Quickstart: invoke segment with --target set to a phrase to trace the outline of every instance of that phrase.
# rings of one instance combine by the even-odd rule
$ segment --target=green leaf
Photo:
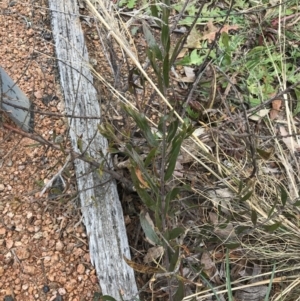
[[[81,138],[77,138],[77,146],[81,153],[83,152],[83,142]]]
[[[162,245],[162,244],[159,238],[148,221],[145,217],[145,213],[141,213],[140,216],[140,218],[141,226],[147,238],[158,245]]]
[[[170,43],[170,34],[168,25],[164,25],[162,26],[161,39],[164,50],[164,54],[169,57]]]
[[[155,17],[154,19],[158,27],[161,27],[161,24],[159,20],[157,19],[159,19],[158,10],[156,3],[156,1],[154,0],[150,2],[150,8],[152,16]]]
[[[286,204],[286,203],[288,196],[286,191],[283,186],[280,186],[281,194],[281,201],[283,206],[287,205]]]
[[[142,132],[145,138],[151,147],[155,147],[158,146],[158,142],[155,136],[152,132],[147,120],[144,114],[138,112],[132,109],[131,107],[127,106],[123,106],[123,108],[127,113],[129,115],[133,118],[139,128]]]
[[[181,247],[177,246],[175,248],[175,253],[171,253],[170,251],[169,258],[170,256],[170,261],[169,270],[170,272],[174,271],[174,270],[176,267],[178,260],[180,252],[180,248]]]
[[[242,202],[243,202],[249,199],[251,196],[253,192],[252,190],[248,192],[239,200]]]
[[[134,0],[128,0],[127,7],[127,8],[132,9],[136,6],[136,2],[138,1]]]
[[[225,248],[229,249],[233,250],[231,249],[235,249],[239,247],[240,247],[240,243],[225,243],[224,246]]]
[[[300,89],[294,88],[294,92],[296,96],[297,101],[296,103],[296,107],[293,112],[293,114],[294,116],[298,114],[300,111]]]
[[[136,190],[142,201],[149,209],[154,210],[156,206],[156,204],[155,202],[149,193],[144,189],[140,188],[140,183],[135,173],[135,172],[134,168],[131,168],[131,177]]]
[[[229,36],[226,32],[222,32],[221,36],[221,40],[224,46],[227,51],[230,51],[229,42]]]
[[[198,53],[197,49],[195,49],[191,52],[190,57],[190,64],[193,65],[199,65],[203,63],[205,56],[200,56]]]
[[[180,235],[184,233],[186,231],[182,228],[178,227],[179,228],[175,228],[170,231],[169,231],[167,236],[169,240],[175,239],[176,238]]]
[[[179,124],[179,120],[177,119],[175,119],[175,120],[171,122],[168,128],[168,131],[166,140],[168,144],[169,144],[174,137],[177,132]]]
[[[162,75],[161,68],[157,65],[154,52],[150,49],[147,49],[146,52],[149,59],[152,67],[157,77],[158,84],[159,90],[163,93],[164,93],[163,84],[163,79]]]
[[[270,298],[270,294],[272,290],[273,282],[274,277],[276,268],[276,264],[274,264],[273,267],[271,277],[268,288],[264,301],[268,301],[270,300],[269,296]]]
[[[152,148],[146,158],[144,162],[144,167],[147,168],[152,162],[153,164],[154,159],[157,154],[158,150],[157,148]]]
[[[178,288],[173,298],[174,301],[182,301],[184,299],[185,293],[185,287],[183,282],[182,281],[178,281]]]
[[[168,214],[169,212],[169,210],[170,202],[174,200],[177,196],[180,190],[180,188],[174,188],[169,192],[167,194],[165,200],[165,210],[164,214]]]
[[[241,179],[239,182],[238,194],[240,194],[241,193],[244,186],[243,182]]]
[[[151,32],[151,31],[148,26],[144,21],[143,24],[143,30],[146,41],[148,46],[152,51],[155,55],[155,57],[161,61],[163,57],[160,49],[156,42],[156,41],[154,37]]]
[[[231,280],[230,270],[229,253],[229,249],[226,249],[225,267],[226,273],[226,286],[228,295],[228,299],[229,301],[233,301],[232,287]]]
[[[238,236],[239,235],[243,233],[245,231],[247,231],[252,228],[248,227],[249,226],[238,226],[237,228],[236,226],[235,232]]]
[[[172,145],[169,158],[167,164],[168,164],[166,172],[164,178],[165,181],[169,180],[172,175],[175,168],[176,163],[180,150],[183,139],[179,133],[176,138],[172,141]]]
[[[273,232],[281,226],[281,222],[277,222],[271,225],[265,225],[263,226],[264,230],[270,233],[271,233]]]
[[[293,206],[300,206],[300,200],[298,202],[297,200],[294,204],[293,202]]]
[[[252,209],[251,214],[251,220],[254,226],[255,224],[256,226],[257,220],[257,212],[256,211]]]
[[[169,79],[170,75],[169,74],[170,68],[169,61],[169,57],[168,52],[165,56],[163,63],[163,75],[164,83],[164,87],[167,88],[169,87]]]
[[[217,301],[221,301],[221,300],[218,293],[217,293],[216,289],[212,286],[211,281],[206,280],[210,278],[208,276],[205,272],[201,271],[199,274],[200,277],[205,284],[205,285],[209,287],[213,293],[215,298]]]
[[[277,205],[278,201],[278,199],[276,199],[271,209],[268,214],[268,218],[270,218],[274,211]]]
[[[177,42],[173,50],[170,61],[170,65],[171,67],[174,63],[179,53],[179,49],[180,51],[179,47],[183,48],[182,47],[182,42],[185,37],[186,36],[182,36]]]

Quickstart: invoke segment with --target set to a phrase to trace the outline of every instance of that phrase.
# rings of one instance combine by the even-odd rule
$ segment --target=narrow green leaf
[[[264,230],[270,233],[272,233],[273,232],[281,226],[281,222],[275,222],[274,224],[270,225],[265,225],[263,226]]]
[[[151,31],[148,26],[144,21],[143,24],[143,28],[144,36],[146,40],[148,47],[152,50],[155,55],[155,57],[161,61],[162,61],[162,57],[163,57],[160,49],[156,42],[155,38],[152,34]]]
[[[244,231],[247,231],[252,228],[248,227],[249,226],[239,226],[235,228],[235,233],[238,235],[242,234]]]
[[[170,61],[170,65],[171,67],[174,63],[180,51],[183,46],[182,42],[185,37],[186,36],[182,36],[178,41],[175,46],[172,53]]]
[[[249,199],[251,196],[253,192],[252,190],[248,192],[239,200],[242,202],[243,202]]]
[[[170,117],[170,114],[166,114],[166,115],[161,116],[160,121],[159,119],[158,127],[157,127],[159,132],[162,134],[164,129],[164,124],[166,124],[166,123]]]
[[[226,243],[225,242],[224,247],[233,250],[231,249],[235,249],[239,247],[240,247],[240,243]]]
[[[144,189],[140,188],[139,183],[139,181],[135,173],[134,168],[132,168],[131,171],[131,177],[136,190],[142,201],[149,209],[154,210],[156,206],[156,204],[155,202],[148,192]]]
[[[298,202],[297,200],[294,204],[293,202],[293,206],[300,206],[300,200]]]
[[[157,64],[155,59],[155,55],[153,51],[149,49],[147,49],[146,52],[152,67],[157,77],[158,84],[159,90],[163,93],[164,93],[163,84],[163,79],[161,69]]]
[[[182,228],[178,227],[179,228],[175,228],[170,231],[169,230],[168,236],[169,240],[175,239],[176,238],[180,235],[184,233],[186,231]]]
[[[158,245],[162,245],[162,244],[159,238],[155,232],[152,227],[147,220],[144,213],[141,213],[140,216],[140,220],[141,226],[147,238]]]
[[[257,212],[253,209],[252,208],[251,215],[251,220],[254,226],[255,224],[256,226],[257,220]]]
[[[277,199],[276,199],[271,209],[268,214],[268,218],[270,218],[276,208],[278,201]]]
[[[242,191],[244,184],[243,186],[243,182],[241,179],[239,182],[238,194],[240,194]]]
[[[83,153],[83,142],[81,138],[77,138],[77,146],[81,153],[82,151]]]
[[[176,163],[180,150],[183,139],[179,136],[181,135],[179,133],[176,138],[175,137],[172,143],[172,148],[170,152],[170,155],[168,159],[168,164],[164,179],[165,181],[169,180],[172,175],[175,168]]]
[[[155,136],[152,132],[147,120],[144,114],[138,112],[128,106],[123,106],[123,108],[134,120],[139,128],[142,132],[145,138],[150,145],[150,146],[154,147],[158,146],[158,142]]]
[[[203,272],[200,272],[199,275],[201,279],[205,284],[205,285],[209,287],[213,293],[215,298],[216,298],[217,301],[221,301],[220,297],[219,297],[218,293],[214,287],[212,286],[211,281],[206,280],[210,278]]]
[[[170,202],[174,200],[178,194],[180,190],[180,188],[174,188],[169,192],[167,194],[165,200],[165,210],[164,214],[166,215],[169,214]]]
[[[226,286],[228,295],[228,299],[229,301],[233,301],[232,287],[231,282],[230,268],[229,255],[229,249],[226,249],[226,257],[225,261],[226,273]]]
[[[158,149],[156,148],[152,148],[146,158],[144,162],[144,167],[147,168],[152,162],[153,164],[153,161],[156,155],[157,155]]]
[[[169,192],[168,193],[166,197],[166,201],[169,202],[174,200],[177,196],[180,191],[180,188],[176,187],[174,188]]]
[[[179,257],[180,252],[180,248],[181,247],[177,246],[175,248],[175,253],[170,252],[169,257],[170,257],[170,261],[169,270],[170,272],[174,271],[175,267],[176,268]]]
[[[185,293],[185,287],[183,282],[179,280],[178,283],[178,288],[173,298],[174,301],[182,301],[184,299]]]
[[[264,301],[268,301],[271,299],[269,299],[271,291],[272,291],[273,280],[275,275],[276,265],[275,263],[273,266],[271,277],[268,288]]]
[[[151,1],[150,5],[151,15],[156,18],[154,18],[154,19],[156,23],[160,28],[161,24],[159,20],[156,20],[159,18],[158,13],[158,9],[156,3],[156,1],[154,0],[155,1]]]
[[[171,122],[168,128],[168,131],[166,139],[167,143],[169,144],[172,140],[177,132],[179,125],[179,121],[177,118]]]
[[[169,86],[169,80],[170,76],[169,73],[170,69],[169,60],[169,56],[170,55],[166,54],[163,62],[163,76],[164,84],[165,88],[168,88]]]
[[[288,196],[286,191],[284,187],[282,186],[280,186],[281,194],[281,201],[283,206],[287,205],[286,204],[286,203]]]
[[[164,25],[162,26],[161,39],[164,50],[164,54],[168,56],[169,58],[170,42],[170,34],[168,25]]]

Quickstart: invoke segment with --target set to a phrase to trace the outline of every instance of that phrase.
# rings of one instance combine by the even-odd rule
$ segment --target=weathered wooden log
[[[137,297],[137,288],[133,270],[123,261],[123,254],[130,259],[130,253],[122,210],[115,181],[108,181],[109,177],[106,173],[100,177],[99,172],[95,170],[87,163],[77,159],[75,163],[77,181],[83,219],[89,239],[90,254],[92,263],[95,267],[103,294],[109,295],[120,301],[120,293],[125,300]],[[97,94],[93,84],[93,78],[88,67],[88,54],[78,15],[77,0],[48,0],[52,17],[52,27],[61,85],[64,96],[66,113],[82,116],[100,116],[101,113]],[[88,156],[101,162],[104,154],[108,160],[108,166],[110,161],[107,151],[108,144],[106,139],[100,135],[97,129],[99,121],[86,119],[69,119],[70,137],[73,149],[78,152],[84,152]]]
[[[30,120],[31,115],[30,113],[31,103],[30,101],[18,86],[9,76],[4,70],[4,69],[0,67],[0,108],[4,110],[9,117],[23,130],[27,132],[31,130],[30,125],[31,127]],[[19,108],[15,107],[18,106],[24,108],[24,109]]]

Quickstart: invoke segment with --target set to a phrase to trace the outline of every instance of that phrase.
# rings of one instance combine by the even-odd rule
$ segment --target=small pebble
[[[48,285],[44,285],[43,287],[43,291],[44,293],[48,293],[50,290],[50,289]]]
[[[64,295],[66,294],[66,290],[63,288],[59,288],[58,291],[59,295],[63,296]]]
[[[9,295],[4,297],[4,301],[14,301],[13,297]]]

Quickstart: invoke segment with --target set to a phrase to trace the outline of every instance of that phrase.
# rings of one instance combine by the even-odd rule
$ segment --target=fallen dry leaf
[[[278,99],[277,100],[273,100],[272,103],[272,109],[270,111],[270,119],[273,120],[275,119],[280,111],[281,106],[282,104],[282,100]]]
[[[161,246],[156,246],[148,249],[147,253],[143,259],[144,263],[148,263],[152,262],[156,259],[162,256],[164,252],[164,248]]]
[[[222,221],[223,220],[224,223],[225,219],[219,220],[218,219],[218,215],[212,212],[210,212],[209,215],[211,222],[216,226],[214,230],[214,233],[219,236],[219,237],[228,239],[229,238],[236,238],[235,232],[232,223],[227,223],[226,227],[218,227]]]
[[[34,96],[38,99],[42,99],[43,95],[43,91],[41,90],[37,90],[39,91],[34,92]]]
[[[136,168],[135,171],[137,177],[140,183],[140,187],[143,188],[149,188],[149,186],[147,182],[145,181],[143,177],[140,169],[138,168]]]
[[[210,279],[212,281],[218,284],[220,284],[220,281],[219,272],[218,272],[214,262],[212,261],[211,256],[209,253],[210,252],[204,252],[201,257],[201,259],[200,261],[204,271]]]
[[[295,150],[296,149],[300,149],[300,147],[297,143],[293,137],[283,137],[282,140],[290,151],[294,152]],[[284,126],[280,126],[279,129],[280,135],[283,136],[288,136],[289,134],[286,130]]]
[[[210,42],[212,42],[215,38],[218,31],[219,33],[219,28],[215,27],[213,24],[212,20],[210,20],[209,22],[208,20],[207,26],[208,30],[205,33],[200,39],[201,40],[207,40]],[[228,35],[229,30],[236,30],[240,27],[237,25],[231,25],[225,24],[220,31],[220,33],[226,32]]]
[[[194,26],[191,31],[188,37],[187,38],[186,44],[183,46],[185,47],[193,49],[201,49],[202,47],[200,42],[201,38],[201,36],[195,27],[196,26]]]
[[[147,221],[150,226],[153,230],[155,233],[155,227],[153,222],[148,212],[147,211],[144,215],[144,217]],[[154,245],[155,247],[156,243],[151,240],[151,239],[146,236],[145,237],[146,241],[152,245]]]
[[[136,271],[142,273],[148,274],[163,273],[164,271],[160,268],[147,266],[140,264],[137,263],[130,260],[123,255],[123,257],[126,263],[132,268]]]

